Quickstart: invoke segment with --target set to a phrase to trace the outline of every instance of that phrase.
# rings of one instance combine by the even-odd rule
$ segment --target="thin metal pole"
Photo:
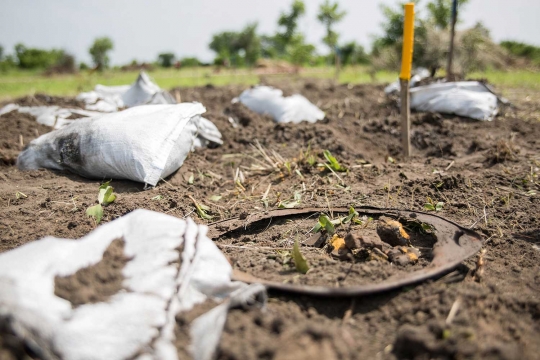
[[[457,0],[453,0],[452,9],[452,14],[450,40],[448,56],[447,60],[446,79],[448,81],[453,81],[453,71],[452,66],[454,47],[455,30],[455,26],[457,21]]]
[[[403,156],[407,157],[411,156],[410,126],[410,101],[409,84],[409,80],[405,79],[400,79],[401,95],[401,110],[400,108],[401,116],[401,139],[403,151]]]
[[[403,154],[405,158],[409,157],[411,154],[410,131],[410,106],[409,81],[411,76],[412,60],[414,40],[414,3],[406,3],[404,7],[405,16],[403,36],[402,63],[400,76],[401,96],[401,133]]]

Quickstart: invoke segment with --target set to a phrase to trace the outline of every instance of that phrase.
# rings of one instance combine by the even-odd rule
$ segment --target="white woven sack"
[[[23,170],[46,168],[61,170],[67,170],[88,178],[103,179],[127,179],[155,186],[161,178],[168,176],[179,168],[192,148],[199,134],[199,123],[203,123],[205,129],[209,128],[207,119],[202,120],[201,116],[206,110],[201,103],[183,103],[176,105],[144,105],[94,118],[87,118],[75,121],[70,125],[58,130],[45,134],[31,142],[19,156],[17,166]],[[213,126],[209,140],[220,141],[219,131]]]

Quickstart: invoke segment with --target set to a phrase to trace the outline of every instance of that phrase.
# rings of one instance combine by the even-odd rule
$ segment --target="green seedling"
[[[343,172],[347,171],[347,169],[339,163],[335,157],[331,154],[329,150],[325,150],[323,153],[324,156],[327,161],[327,163],[321,164],[318,165],[326,167],[329,169],[335,172]]]
[[[152,198],[152,200],[154,200],[158,201],[163,199],[163,196],[162,195],[158,195]]]
[[[295,265],[296,271],[301,272],[299,273],[306,274],[309,270],[309,266],[306,259],[301,253],[299,247],[298,238],[296,238],[294,244],[292,252],[292,257]]]
[[[25,194],[21,192],[17,191],[15,195],[16,197],[16,199],[26,198],[29,197]]]
[[[331,236],[335,233],[335,229],[333,221],[328,218],[328,216],[324,215],[320,215],[319,218],[318,222],[312,230],[315,233],[320,231],[323,229]],[[340,223],[339,219],[337,219],[338,221],[336,225]]]
[[[313,155],[309,155],[306,159],[307,163],[311,166],[315,166],[317,161],[316,160],[315,156]]]
[[[188,179],[188,183],[189,185],[193,185],[194,181],[194,174],[191,174]]]
[[[439,202],[435,203],[429,196],[427,199],[428,202],[424,204],[424,210],[431,211],[440,211],[443,209],[444,203],[445,202]]]
[[[219,200],[223,197],[220,195],[213,195],[208,199],[210,200],[214,202],[220,201]]]
[[[294,198],[294,200],[290,201],[280,201],[278,205],[278,208],[283,209],[288,209],[293,208],[299,205],[300,205],[302,195],[300,191],[295,191]]]
[[[196,211],[200,218],[207,220],[211,220],[215,217],[207,214],[207,212],[211,211],[209,207],[203,204],[199,204],[193,197],[188,195],[188,196],[192,201],[196,209]]]
[[[99,188],[97,199],[99,204],[87,208],[86,213],[88,216],[93,218],[96,222],[98,225],[103,217],[103,206],[106,206],[115,201],[116,195],[112,192],[114,191],[113,187],[108,184],[111,182],[104,182]]]

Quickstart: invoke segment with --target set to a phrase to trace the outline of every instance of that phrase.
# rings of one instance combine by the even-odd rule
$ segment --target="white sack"
[[[20,106],[16,104],[9,104],[0,109],[0,116],[13,111],[17,111],[20,113],[26,113],[36,118],[36,121],[41,124],[52,127],[55,129],[59,129],[72,123],[75,119],[67,119],[74,114],[84,117],[94,117],[102,114],[98,112],[79,109],[61,108],[58,106]]]
[[[96,118],[88,118],[76,120],[69,126],[43,135],[31,142],[25,150],[21,152],[17,160],[17,166],[22,170],[45,168],[70,171],[85,177],[100,179],[128,179],[155,186],[160,179],[169,175],[178,169],[194,146],[200,145],[207,141],[212,141],[221,144],[221,135],[215,126],[200,116],[207,110],[199,103],[183,103],[176,105],[148,105],[135,107],[120,112],[102,115]]]
[[[424,68],[418,68],[414,71],[414,75],[411,78],[409,82],[410,87],[414,87],[420,81],[426,78],[430,77],[430,72],[428,69]],[[401,89],[400,85],[400,81],[399,79],[385,87],[384,91],[387,95],[399,92]]]
[[[160,89],[158,85],[152,82],[147,74],[142,71],[135,82],[131,85],[113,86],[96,85],[95,90],[88,92],[84,92],[78,95],[77,99],[84,101],[86,105],[86,109],[104,112],[114,112],[123,107],[131,107],[146,104],[176,104],[175,99],[167,92]]]
[[[257,299],[263,307],[266,298],[264,287],[231,281],[231,265],[207,235],[207,226],[195,224],[191,219],[184,220],[148,210],[137,210],[99,228],[77,241],[48,237],[25,245],[0,255],[0,317],[9,318],[11,327],[18,336],[37,346],[38,354],[46,358],[55,353],[65,360],[85,360],[102,359],[115,360],[136,358],[163,359],[177,359],[174,343],[175,315],[209,299],[224,303],[195,320],[192,326],[193,355],[196,360],[209,360],[216,347],[223,328],[223,320],[218,324],[210,320],[225,317],[229,306],[251,304]],[[101,261],[105,251],[114,239],[124,239],[124,255],[130,259],[122,270],[124,290],[112,295],[106,302],[90,303],[72,307],[70,302],[54,294],[55,276],[67,276]]]
[[[479,120],[491,121],[498,111],[497,100],[497,96],[487,89],[482,83],[474,81],[438,83],[428,85],[415,87],[410,89],[410,105],[412,110],[440,113],[453,114]]]
[[[232,102],[239,101],[251,110],[260,114],[267,114],[273,117],[276,122],[281,123],[287,123],[289,122],[298,123],[302,121],[307,121],[311,123],[324,119],[325,113],[307,99],[301,95],[297,94],[287,97],[283,97],[283,91],[267,86],[259,86],[246,90]]]

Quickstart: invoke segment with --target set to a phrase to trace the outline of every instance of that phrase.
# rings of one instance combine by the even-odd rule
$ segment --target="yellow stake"
[[[402,143],[403,153],[404,157],[408,157],[411,155],[410,132],[410,113],[409,82],[411,75],[411,69],[414,38],[414,3],[408,3],[404,5],[405,15],[403,35],[402,62],[400,78],[401,92],[401,121]]]
[[[410,80],[411,74],[411,68],[413,51],[414,35],[414,3],[408,3],[404,5],[405,15],[404,25],[403,40],[402,57],[402,61],[400,79]]]

